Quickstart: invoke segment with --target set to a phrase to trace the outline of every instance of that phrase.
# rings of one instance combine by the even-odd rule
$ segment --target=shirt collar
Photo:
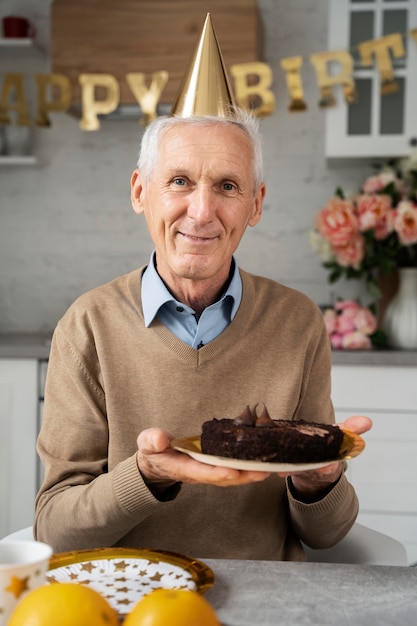
[[[176,300],[169,291],[160,277],[156,270],[155,263],[155,251],[153,251],[149,263],[142,276],[141,291],[142,304],[145,326],[148,328],[156,316],[160,308],[167,302],[175,302],[179,305],[184,304]],[[236,314],[240,304],[242,295],[242,283],[237,264],[233,258],[233,275],[226,291],[219,300],[222,300],[228,296],[232,298],[233,302],[231,313],[231,320]]]

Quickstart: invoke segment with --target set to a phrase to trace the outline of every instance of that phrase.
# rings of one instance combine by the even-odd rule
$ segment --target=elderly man
[[[136,214],[143,214],[155,248],[149,264],[79,297],[59,322],[53,337],[45,400],[45,412],[38,447],[45,469],[45,479],[37,498],[35,528],[37,538],[48,542],[58,551],[106,546],[154,547],[203,557],[303,560],[301,540],[314,547],[328,547],[344,536],[356,519],[358,500],[344,473],[343,462],[333,462],[324,468],[286,475],[264,471],[247,471],[207,465],[171,448],[172,437],[199,434],[202,422],[213,417],[236,417],[247,404],[265,403],[272,418],[334,422],[334,413],[330,397],[330,347],[320,310],[304,295],[268,279],[250,274],[237,266],[234,254],[247,227],[259,223],[265,191],[259,133],[254,117],[233,108],[229,114],[159,118],[148,127],[143,137],[138,166],[131,177],[131,201]],[[360,434],[371,426],[366,417],[351,417],[346,425]]]

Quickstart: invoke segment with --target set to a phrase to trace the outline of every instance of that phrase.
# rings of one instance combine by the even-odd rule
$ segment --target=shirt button
[[[177,306],[176,308],[177,312],[181,312],[180,313],[184,312],[184,308],[180,306]]]

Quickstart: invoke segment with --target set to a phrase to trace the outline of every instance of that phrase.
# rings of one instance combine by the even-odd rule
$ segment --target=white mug
[[[45,543],[34,541],[6,541],[0,543],[0,626],[7,626],[8,621],[15,607],[28,592],[46,583],[46,574],[49,568],[49,562],[53,551],[51,547]]]

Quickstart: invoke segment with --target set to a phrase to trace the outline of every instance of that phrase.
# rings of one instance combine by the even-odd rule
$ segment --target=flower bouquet
[[[325,268],[329,270],[329,282],[333,283],[342,277],[349,279],[364,279],[369,294],[377,299],[381,296],[378,284],[378,271],[388,276],[397,267],[417,267],[417,155],[415,160],[409,159],[405,161],[391,162],[364,182],[359,193],[347,199],[342,189],[338,188],[334,195],[316,216],[314,231],[310,233],[312,246],[318,253]]]
[[[375,316],[369,308],[361,306],[358,302],[351,300],[342,300],[335,303],[333,307],[324,309],[323,314],[324,320],[331,344],[333,349],[370,349],[374,344],[378,345],[380,339]]]

